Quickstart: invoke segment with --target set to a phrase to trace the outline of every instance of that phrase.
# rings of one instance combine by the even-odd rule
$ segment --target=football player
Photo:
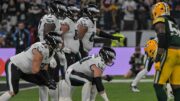
[[[152,11],[153,25],[155,30],[157,34],[158,42],[158,47],[157,54],[155,58],[155,66],[156,72],[154,82],[154,87],[158,101],[167,101],[167,96],[163,87],[167,82],[168,80],[171,85],[173,90],[174,98],[175,101],[180,101],[180,78],[180,35],[180,31],[174,19],[171,17],[170,12],[170,8],[168,4],[164,2],[158,2],[152,7]]]
[[[67,67],[79,60],[80,60],[79,47],[79,40],[76,36],[75,31],[75,24],[78,18],[78,13],[79,15],[80,10],[79,8],[72,4],[70,5],[68,5],[67,10],[68,10],[66,14],[66,18],[62,21],[61,26],[61,31],[65,32],[67,32],[62,35],[63,36],[64,44],[64,48],[62,50],[65,54],[65,56],[66,58],[64,71],[66,71]],[[64,80],[61,80],[60,83],[60,88],[59,99],[60,101],[64,101],[64,96],[66,95],[65,92],[66,94],[66,89],[67,85]],[[62,79],[64,79],[63,77]]]
[[[48,69],[48,65],[50,62],[50,61],[54,55],[55,51],[58,47],[62,46],[62,41],[58,34],[54,32],[49,32],[44,38],[45,41],[43,42],[39,42],[35,43],[28,49],[14,56],[13,56],[7,61],[6,66],[6,71],[5,71],[7,76],[6,77],[7,81],[8,91],[1,95],[0,97],[0,101],[9,101],[9,99],[17,94],[19,90],[19,80],[22,79],[35,84],[39,85],[43,85],[47,86],[52,89],[55,89],[55,85],[53,84],[52,86],[51,81],[51,80],[47,78],[43,78],[45,77],[39,72],[44,71],[45,71]]]
[[[66,18],[62,21],[61,26],[61,30],[67,30],[63,32],[67,32],[62,35],[64,40],[64,46],[63,50],[65,53],[65,54],[67,61],[67,67],[74,63],[78,60],[80,60],[79,51],[79,39],[77,38],[75,32],[76,34],[75,29],[75,24],[78,18],[78,13],[79,15],[80,10],[79,8],[72,4],[70,5],[68,5],[67,10],[68,10],[67,13]]]
[[[138,73],[135,78],[131,84],[131,88],[133,92],[139,92],[141,91],[137,88],[137,84],[143,76],[147,74],[151,69],[153,62],[154,64],[153,58],[156,54],[157,50],[156,52],[157,48],[157,39],[152,39],[148,41],[147,42],[144,49],[145,51],[145,59],[146,57],[145,62],[145,68]]]
[[[77,29],[76,28],[77,32],[77,35],[80,41],[80,50],[82,58],[88,56],[88,52],[93,48],[94,40],[95,35],[102,37],[111,39],[118,40],[121,38],[119,37],[113,36],[109,34],[108,34],[101,30],[97,28],[96,29],[96,24],[97,16],[99,15],[100,11],[97,7],[97,6],[93,4],[89,4],[88,6],[82,9],[82,13],[83,13],[81,18],[78,20],[76,25]]]
[[[158,44],[157,45],[158,41],[157,38],[153,38],[155,39],[152,39],[148,41],[147,42],[144,49],[145,51],[146,57],[145,64],[145,68],[139,72],[131,84],[131,90],[134,92],[140,92],[140,91],[137,87],[138,82],[140,81],[142,77],[146,75],[151,69],[154,62],[154,57],[156,56]],[[167,93],[168,99],[168,101],[171,101],[169,100],[173,99],[172,90],[171,85],[168,83],[166,86]]]
[[[100,37],[107,38],[115,40],[119,40],[121,38],[119,37],[113,36],[109,34],[108,34],[101,30],[97,28],[96,29],[96,24],[97,16],[99,15],[100,11],[97,6],[93,4],[89,4],[87,7],[83,8],[81,14],[82,12],[82,17],[78,20],[76,25],[77,35],[80,41],[80,50],[79,50],[81,54],[81,58],[88,56],[88,53],[93,47],[95,34],[96,35]],[[112,80],[112,77],[108,75],[107,75],[102,78],[108,81]],[[94,100],[95,98],[96,92],[94,88],[96,87],[92,86],[92,92],[94,95],[93,97],[92,95],[92,100],[94,96]]]
[[[47,32],[54,31],[58,33],[58,34],[62,34],[66,32],[61,31],[60,33],[60,25],[59,18],[63,19],[62,18],[67,14],[65,14],[67,11],[66,6],[63,2],[55,0],[53,0],[49,5],[48,7],[49,13],[43,16],[40,21],[38,28],[38,32],[40,41],[43,41],[44,39],[44,37]],[[50,74],[51,78],[53,78],[58,85],[59,79],[59,68],[62,67],[63,63],[62,64],[63,53],[59,51],[60,52],[56,52],[55,56],[54,54],[55,61],[53,61],[57,64],[56,68],[51,69],[51,67],[48,71]],[[48,88],[44,86],[39,87],[40,91],[39,89],[40,101],[48,101]],[[53,90],[49,90],[49,95],[50,93],[51,99],[53,101],[58,101],[58,86],[57,89]]]
[[[101,48],[98,55],[89,56],[84,58],[77,62],[72,65],[67,69],[65,79],[66,77],[66,82],[71,86],[83,86],[82,91],[82,101],[91,101],[90,97],[91,95],[91,87],[93,82],[96,86],[97,90],[101,96],[104,100],[105,101],[109,101],[109,100],[106,93],[102,82],[102,77],[101,79],[104,70],[107,65],[110,66],[112,66],[114,62],[112,61],[115,59],[116,55],[115,51],[111,48],[107,47],[102,47],[104,48]],[[69,91],[69,96],[70,94],[70,89]]]

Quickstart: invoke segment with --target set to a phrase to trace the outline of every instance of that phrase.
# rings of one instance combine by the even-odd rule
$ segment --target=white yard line
[[[111,83],[130,83],[134,80],[132,79],[125,79],[119,80],[115,79],[110,82]],[[37,88],[39,86],[35,86],[31,87],[21,88],[20,91],[28,90]],[[143,79],[139,82],[147,83],[150,82],[148,83],[153,82],[153,79]],[[20,83],[29,84],[28,82],[24,81],[20,81]],[[4,84],[7,82],[5,81],[0,81],[0,84]],[[1,91],[0,94],[5,92],[6,91]],[[102,81],[106,83],[108,82],[106,81]]]
[[[33,89],[37,88],[39,86],[33,86],[33,87],[21,88],[20,91],[23,91]],[[7,91],[1,91],[0,94],[4,93],[5,92]]]
[[[133,79],[121,79],[123,80],[119,79],[121,80],[117,79],[115,79],[110,82],[112,83],[129,83],[133,81]],[[153,82],[153,79],[144,79],[140,80],[140,82],[144,82],[145,83],[149,82]],[[29,84],[28,82],[24,81],[20,81],[20,83]],[[6,83],[6,81],[0,81],[0,84]],[[108,81],[103,81],[106,82]]]

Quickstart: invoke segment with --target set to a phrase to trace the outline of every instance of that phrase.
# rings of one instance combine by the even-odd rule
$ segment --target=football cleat
[[[132,93],[133,92],[140,92],[140,90],[136,87],[138,86],[131,86]]]

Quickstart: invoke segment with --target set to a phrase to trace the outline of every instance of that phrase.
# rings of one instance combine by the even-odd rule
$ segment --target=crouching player
[[[101,96],[104,100],[105,101],[109,101],[109,100],[106,93],[102,82],[102,77],[101,79],[104,70],[106,66],[106,65],[111,66],[112,66],[114,62],[112,61],[115,59],[116,55],[115,51],[111,48],[107,47],[102,47],[104,48],[101,48],[98,55],[86,57],[70,66],[67,70],[66,73],[66,78],[65,76],[66,81],[70,87],[73,86],[83,86],[82,91],[82,101],[91,101],[91,97],[90,99],[91,93],[91,88],[93,84],[95,84],[97,89],[97,90]],[[70,89],[69,91],[69,95],[70,95]],[[68,97],[70,98],[70,96],[67,96]]]
[[[45,78],[40,71],[47,70],[48,65],[50,62],[50,61],[54,55],[56,48],[63,45],[59,45],[63,42],[59,39],[61,39],[56,32],[50,32],[45,36],[44,40],[46,41],[42,42],[38,42],[32,45],[29,49],[22,52],[14,56],[13,56],[7,61],[6,66],[6,71],[5,71],[7,76],[6,76],[8,88],[9,88],[7,92],[6,92],[0,96],[0,101],[9,101],[11,97],[17,94],[19,90],[19,80],[22,79],[35,84],[39,85],[43,85],[47,86],[51,89],[55,89],[56,87],[53,82],[53,84],[52,85],[52,80]]]
[[[131,85],[131,90],[134,92],[140,92],[140,91],[137,87],[138,82],[140,81],[142,77],[146,75],[151,69],[154,62],[154,59],[157,53],[158,43],[158,39],[156,38],[154,39],[148,40],[146,44],[144,49],[145,51],[146,57],[147,57],[145,61],[145,68],[139,72],[133,81]],[[172,90],[171,86],[169,83],[166,85],[168,100],[169,100],[173,99]]]
[[[131,84],[131,90],[134,92],[140,92],[140,91],[137,87],[138,82],[140,81],[143,76],[144,76],[150,71],[153,64],[154,63],[153,58],[155,56],[157,48],[157,39],[152,39],[148,41],[147,42],[144,49],[145,51],[145,65],[144,66],[145,68],[140,71],[136,76],[132,83]]]

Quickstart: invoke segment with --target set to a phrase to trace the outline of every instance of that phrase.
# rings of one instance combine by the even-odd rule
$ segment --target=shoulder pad
[[[153,25],[157,23],[162,22],[164,23],[165,22],[165,18],[161,17],[159,17],[154,20],[153,21]]]
[[[79,24],[83,26],[88,27],[88,19],[80,18],[77,22],[77,24]]]
[[[46,23],[56,23],[54,22],[58,19],[53,15],[47,14],[49,15],[45,15],[43,18],[43,19],[45,22]]]
[[[44,45],[41,43],[36,43],[36,46],[33,48],[35,48],[44,56],[48,54],[48,47]]]

